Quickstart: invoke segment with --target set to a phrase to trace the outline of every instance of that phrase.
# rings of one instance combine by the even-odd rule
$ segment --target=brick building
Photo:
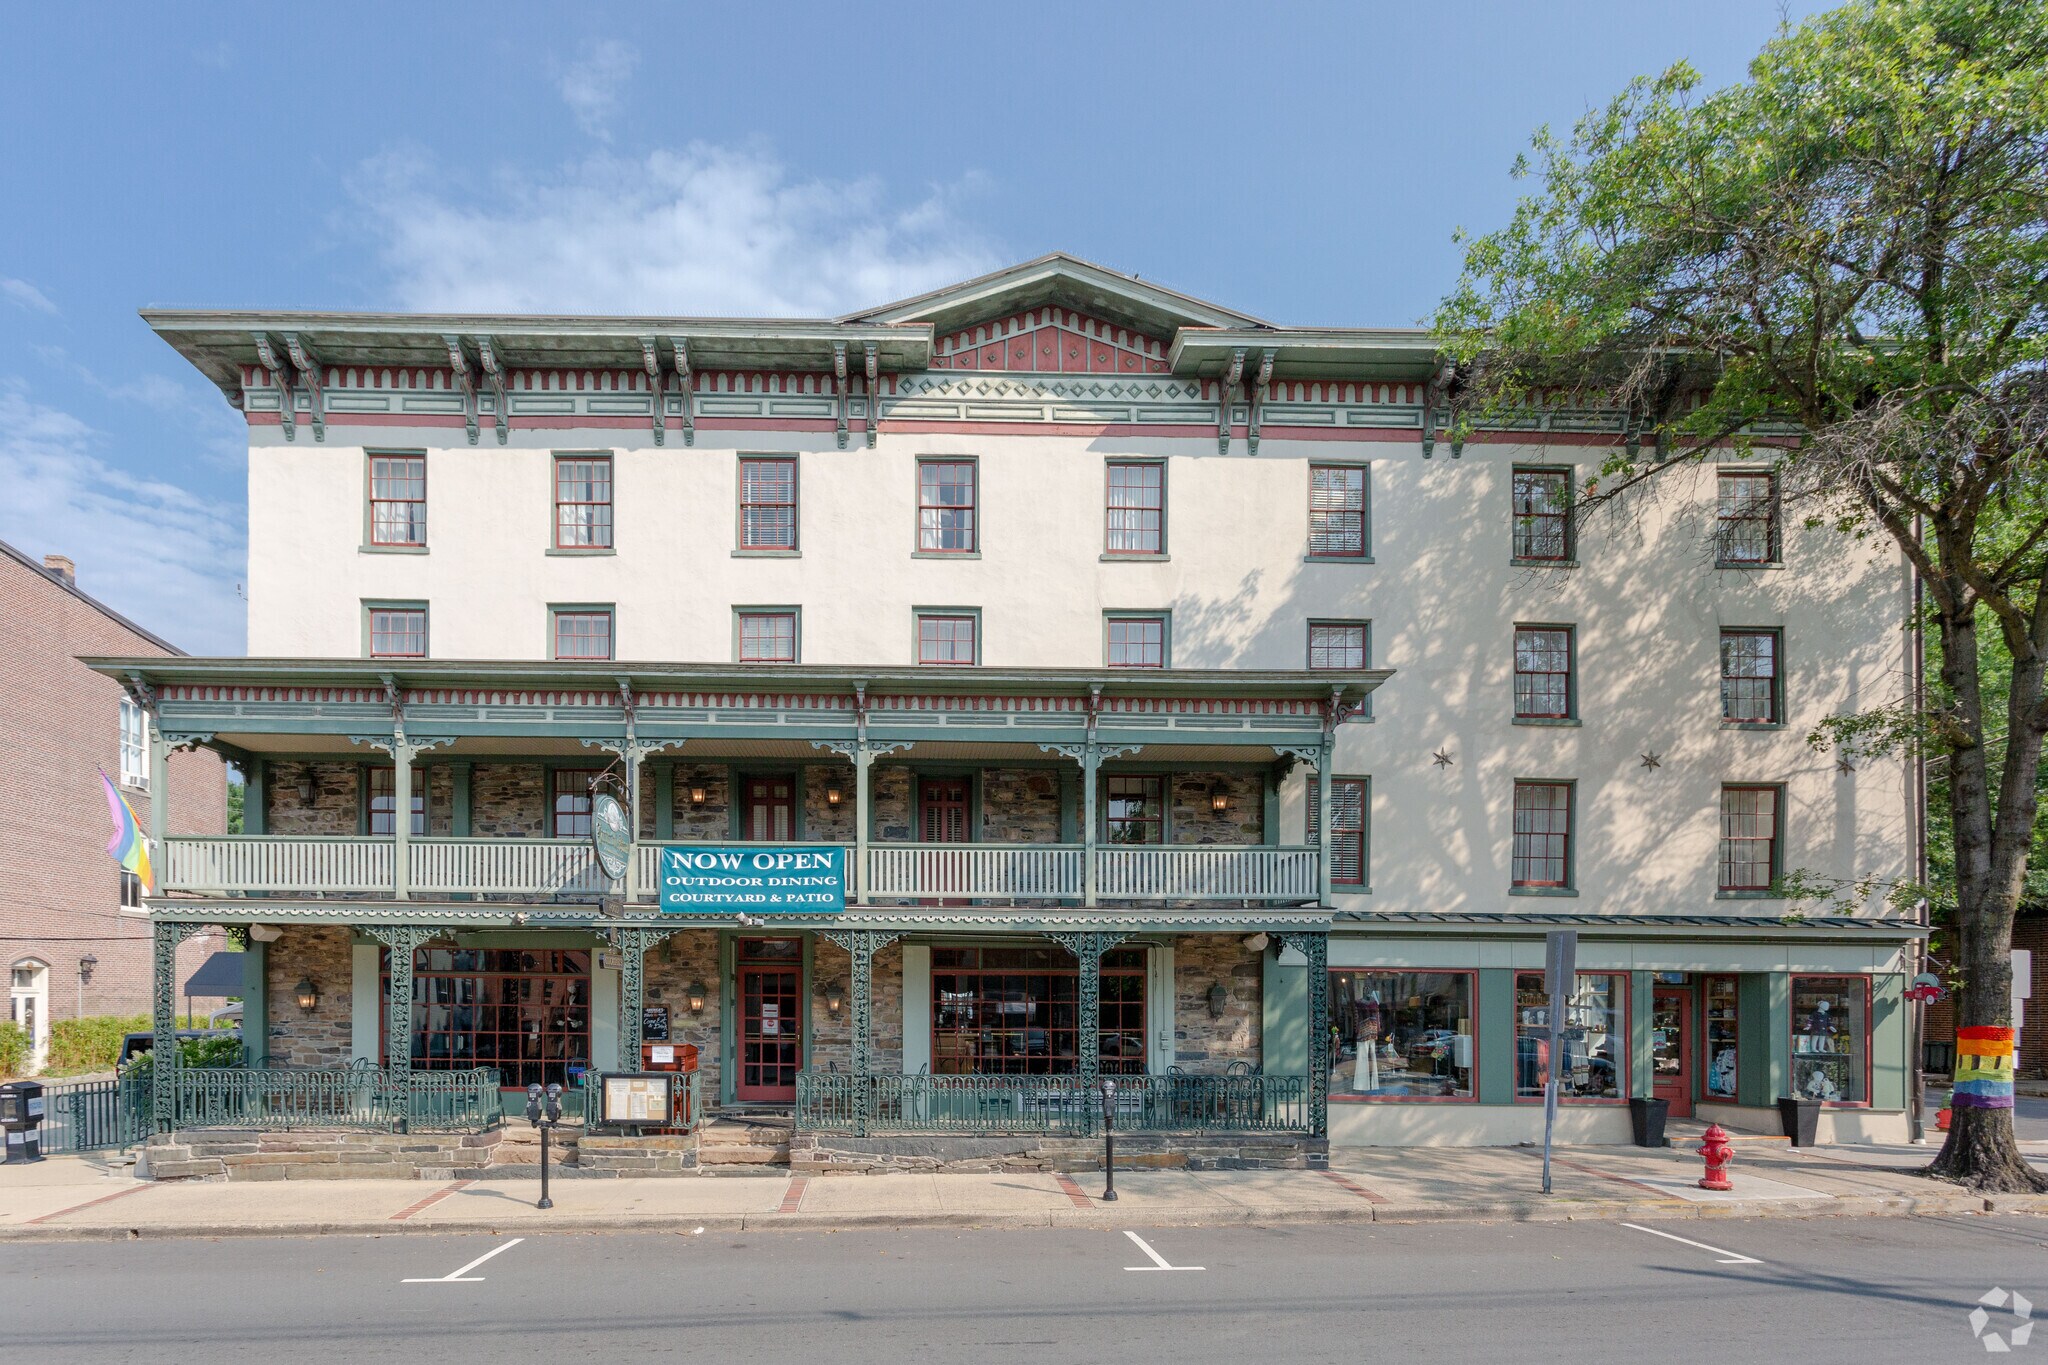
[[[52,554],[41,563],[0,541],[0,609],[8,623],[8,651],[0,673],[0,887],[0,946],[10,967],[10,1017],[33,1032],[39,1058],[47,1046],[50,1021],[85,1015],[144,1014],[150,1010],[150,931],[138,887],[107,856],[108,812],[96,765],[122,786],[139,819],[149,821],[152,798],[144,711],[119,683],[80,664],[80,655],[177,656],[184,652],[78,589],[70,559]],[[176,754],[169,823],[179,833],[222,833],[225,819],[225,768],[218,754],[199,749]],[[214,932],[181,947],[177,980],[180,985],[223,938]],[[199,1009],[218,1007],[219,1000],[201,1000]]]
[[[2027,1003],[2027,1023],[2022,1026],[2017,1042],[2016,1071],[2021,1077],[2048,1078],[2048,910],[2023,908],[2013,927],[2013,948],[2032,953],[2032,994]],[[1927,1006],[1925,1038],[1930,1046],[1929,1080],[1943,1082],[1953,1062],[1955,996],[1951,993]],[[1933,948],[1938,957],[1948,951],[1938,938]]]

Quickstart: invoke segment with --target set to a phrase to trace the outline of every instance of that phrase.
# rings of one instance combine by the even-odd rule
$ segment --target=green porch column
[[[165,843],[168,833],[168,816],[170,801],[168,786],[168,760],[170,748],[156,723],[153,706],[148,712],[148,756],[150,791],[148,819],[152,859],[167,862]]]
[[[244,1066],[253,1067],[268,1066],[268,1019],[267,966],[268,944],[251,936],[247,939],[242,956],[242,1033]]]
[[[268,762],[260,757],[246,759],[243,768],[244,783],[243,826],[243,835],[258,836],[266,833]]]
[[[1083,905],[1092,908],[1098,904],[1098,881],[1097,852],[1100,748],[1093,738],[1092,731],[1081,755],[1081,778],[1083,794]]]
[[[666,930],[622,926],[597,931],[599,937],[620,954],[620,968],[618,1036],[619,1065],[623,1071],[639,1070],[643,1042],[642,1029],[644,1021],[644,957],[651,947],[670,936]]]
[[[1308,1095],[1311,1136],[1328,1137],[1328,1104],[1331,1058],[1328,964],[1328,934],[1326,930],[1288,933],[1280,936],[1283,946],[1293,946],[1306,958]]]
[[[175,1130],[177,1117],[176,1073],[180,1060],[176,1037],[176,956],[180,943],[205,929],[204,923],[158,920],[152,922],[152,1001],[153,1053],[151,1071],[151,1107],[154,1132],[165,1133]]]
[[[451,837],[469,837],[471,833],[472,808],[471,763],[455,759],[448,764],[451,778],[451,798],[450,831]]]
[[[873,755],[869,744],[863,738],[852,745],[852,754],[855,770],[855,841],[853,866],[848,869],[847,890],[850,901],[857,904],[867,899],[869,875],[869,847],[872,819],[871,767]],[[859,989],[866,991],[864,983]]]
[[[1076,1073],[1084,1090],[1092,1091],[1098,1083],[1100,1074],[1099,1025],[1100,1019],[1100,970],[1102,955],[1124,941],[1126,935],[1100,932],[1056,932],[1046,935],[1060,944],[1076,957],[1079,964]]]
[[[1329,908],[1333,903],[1332,831],[1332,766],[1334,751],[1334,739],[1326,737],[1315,760],[1318,800],[1317,813],[1319,885],[1318,904]]]
[[[872,966],[875,953],[900,936],[896,932],[861,930],[822,930],[821,936],[847,950],[851,958],[851,1068],[853,1073],[855,1132],[857,1136],[867,1136],[872,1110]]]
[[[653,759],[652,764],[654,788],[653,823],[653,836],[660,841],[672,840],[674,836],[674,761],[670,759]]]
[[[357,932],[390,950],[390,993],[387,1005],[386,1077],[396,1131],[406,1131],[412,1111],[412,1009],[414,997],[414,975],[417,950],[442,932],[430,926],[407,925],[361,926]]]
[[[396,734],[392,749],[394,772],[393,788],[394,804],[392,821],[394,836],[393,861],[393,892],[395,900],[409,899],[411,818],[414,750],[407,742],[401,726]]]

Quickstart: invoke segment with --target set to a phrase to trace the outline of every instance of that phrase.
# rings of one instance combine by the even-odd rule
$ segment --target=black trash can
[[[40,1128],[43,1121],[45,1104],[44,1087],[40,1082],[23,1080],[0,1085],[0,1163],[20,1163],[42,1160]]]
[[[1795,1147],[1809,1147],[1817,1145],[1817,1127],[1821,1101],[1793,1096],[1782,1096],[1777,1101],[1784,1133]]]
[[[1664,1133],[1669,1110],[1669,1101],[1655,1098],[1631,1098],[1629,1102],[1635,1145],[1642,1147],[1664,1147],[1670,1145]]]

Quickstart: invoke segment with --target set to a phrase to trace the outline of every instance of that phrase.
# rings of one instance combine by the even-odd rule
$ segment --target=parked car
[[[137,1056],[153,1051],[155,1038],[152,1032],[132,1032],[124,1035],[116,1066],[124,1068]],[[187,1029],[176,1030],[176,1037],[181,1041],[221,1038],[240,1038],[240,1028],[208,1029]]]

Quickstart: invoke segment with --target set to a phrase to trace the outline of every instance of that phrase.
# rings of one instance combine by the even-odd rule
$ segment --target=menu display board
[[[670,1015],[668,1007],[655,1005],[643,1007],[642,1030],[643,1041],[654,1042],[665,1042],[670,1040]]]
[[[602,1077],[601,1121],[608,1124],[665,1127],[673,1121],[673,1073],[657,1073],[607,1074]]]

